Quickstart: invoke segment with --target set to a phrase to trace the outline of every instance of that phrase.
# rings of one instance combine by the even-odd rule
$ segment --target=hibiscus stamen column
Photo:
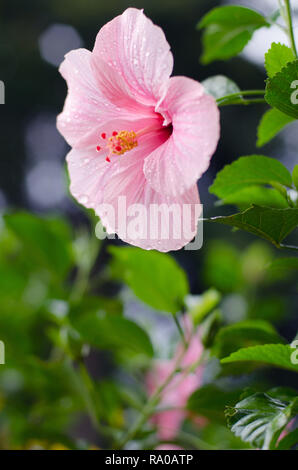
[[[112,155],[122,155],[127,152],[138,146],[138,138],[154,131],[157,131],[161,129],[161,126],[152,125],[144,128],[137,132],[130,130],[113,131],[111,136],[107,140],[107,133],[105,132],[101,133],[101,139],[107,142],[104,147],[97,145],[96,147],[96,151],[99,152],[103,149],[108,149],[109,153],[105,160],[109,162]]]

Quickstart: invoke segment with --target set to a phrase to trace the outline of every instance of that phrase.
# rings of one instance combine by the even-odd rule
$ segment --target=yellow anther
[[[121,155],[128,151],[133,149],[134,148],[138,145],[137,136],[135,132],[133,131],[120,131],[120,132],[113,136],[108,139],[108,146],[113,154]]]

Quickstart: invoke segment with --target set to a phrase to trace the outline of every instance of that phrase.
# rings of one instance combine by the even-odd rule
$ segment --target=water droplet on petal
[[[78,197],[78,199],[79,203],[83,204],[83,205],[88,203],[88,197],[86,195],[82,195]]]

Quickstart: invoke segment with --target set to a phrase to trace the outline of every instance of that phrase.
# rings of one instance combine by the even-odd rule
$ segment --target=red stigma
[[[118,152],[122,150],[121,146],[116,146],[115,148],[116,152],[117,150]]]
[[[98,147],[97,145],[96,150],[98,153],[101,149],[101,147],[99,146]]]
[[[102,133],[101,135],[102,139],[106,139],[106,133]]]
[[[119,133],[117,131],[113,131],[112,136],[115,136]]]
[[[109,157],[106,157],[106,161],[109,162],[111,161]]]

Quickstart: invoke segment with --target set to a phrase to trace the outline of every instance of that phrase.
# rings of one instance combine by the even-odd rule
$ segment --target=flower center
[[[116,134],[117,135],[112,134],[112,136],[108,140],[107,146],[112,154],[121,155],[122,155],[126,152],[135,148],[138,144],[137,138],[137,134],[133,131],[129,131],[123,130]]]
[[[101,150],[108,150],[109,152],[106,157],[106,161],[110,162],[111,156],[116,155],[120,156],[138,146],[138,138],[142,136],[151,132],[157,131],[161,129],[160,123],[146,127],[137,132],[130,130],[113,131],[111,136],[107,138],[107,133],[103,132],[101,135],[101,140],[105,141],[103,146],[98,144],[96,147],[96,151],[101,153]]]

